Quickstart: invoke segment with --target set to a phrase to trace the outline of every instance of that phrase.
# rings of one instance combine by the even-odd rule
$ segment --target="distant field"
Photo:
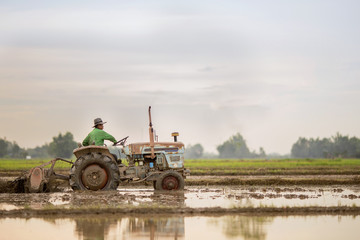
[[[221,167],[232,168],[269,168],[287,168],[310,167],[315,167],[334,166],[338,167],[347,166],[360,166],[360,159],[274,159],[270,160],[250,159],[241,160],[233,159],[190,159],[185,162],[187,167],[200,168],[204,167],[217,168]]]
[[[33,159],[29,160],[23,159],[0,159],[0,170],[10,170],[8,171],[15,170],[28,170],[34,167],[50,161],[52,159]],[[60,161],[58,161],[55,165],[57,169],[69,169],[71,165],[68,163]]]
[[[190,169],[193,175],[258,175],[291,174],[360,174],[360,159],[281,159],[265,160],[247,159],[243,160],[227,159],[195,159],[191,160],[186,160],[185,166]]]
[[[285,174],[289,175],[294,174],[360,174],[360,159],[288,159],[260,160],[248,159],[244,160],[228,159],[189,159],[185,161],[185,167],[190,169],[192,175],[270,175]],[[0,159],[0,171],[15,171],[26,170],[44,163],[50,161],[50,159],[33,159],[29,160],[21,159]],[[56,169],[63,170],[67,170],[70,168],[70,164],[58,161],[56,164]]]

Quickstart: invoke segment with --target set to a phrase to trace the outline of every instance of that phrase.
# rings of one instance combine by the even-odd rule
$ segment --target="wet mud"
[[[21,188],[21,182],[15,181],[16,177],[8,175],[0,175],[0,217],[27,217],[47,215],[63,216],[84,214],[88,215],[95,214],[99,215],[108,214],[170,214],[197,215],[216,214],[220,215],[237,214],[264,215],[307,215],[311,214],[320,215],[324,214],[347,215],[360,215],[360,175],[262,175],[240,176],[191,176],[186,179],[185,191],[166,192],[154,191],[152,185],[121,183],[117,191],[101,191],[97,192],[83,191],[73,191],[69,186],[67,181],[53,181],[49,193],[19,193]]]
[[[219,176],[248,176],[271,175],[279,175],[283,176],[290,175],[356,175],[360,173],[360,167],[346,168],[302,168],[297,169],[277,168],[252,168],[230,169],[208,168],[209,169],[203,168],[192,168],[190,173],[194,176],[202,176],[206,175]]]
[[[280,185],[292,185],[290,186],[299,185],[329,185],[333,184],[338,185],[360,184],[360,175],[305,175],[283,176],[268,176],[263,176],[193,176],[187,179],[186,183],[188,186],[209,185],[232,185],[230,186],[239,185],[265,185],[269,186]]]
[[[305,175],[283,176],[231,176],[190,176],[185,181],[185,186],[263,186],[281,186],[279,185],[298,186],[308,185],[310,186],[333,185],[360,185],[360,175]],[[13,181],[17,178],[9,176],[0,176],[0,193],[20,193],[24,192],[21,181]],[[50,183],[49,182],[48,191],[55,192],[62,191],[63,187],[68,187],[68,183],[65,181],[57,180]],[[137,184],[124,182],[119,184],[122,186],[143,186],[145,183],[139,183]]]
[[[22,187],[21,183],[13,181],[0,180],[0,193],[19,193],[23,192],[23,185]]]
[[[96,192],[82,191],[74,192],[66,187],[62,192],[52,193],[23,194],[15,193],[0,193],[0,217],[11,216],[29,217],[40,215],[51,215],[62,216],[66,215],[91,214],[193,214],[197,215],[212,214],[272,214],[276,215],[321,214],[360,215],[360,186],[339,186],[310,187],[306,186],[298,187],[289,187],[285,186],[277,187],[262,186],[230,187],[210,187],[204,186],[186,187],[185,191],[171,192],[159,192],[145,187],[120,188],[116,191],[106,191]]]
[[[24,217],[47,216],[58,216],[56,217],[87,215],[112,215],[116,214],[137,215],[162,215],[166,214],[168,215],[179,214],[187,216],[188,215],[228,215],[235,214],[254,215],[265,216],[269,215],[273,216],[302,215],[349,215],[356,216],[360,215],[360,207],[347,207],[343,206],[335,207],[323,207],[316,206],[312,207],[302,207],[276,208],[272,207],[262,208],[252,208],[254,207],[228,209],[220,208],[164,208],[153,207],[151,208],[116,208],[94,209],[90,208],[82,209],[41,209],[37,210],[33,209],[13,210],[8,211],[0,210],[0,217]]]

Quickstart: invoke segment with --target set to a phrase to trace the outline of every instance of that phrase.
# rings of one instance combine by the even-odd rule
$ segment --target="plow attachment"
[[[54,167],[57,161],[63,161],[73,165],[73,162],[65,159],[60,158],[56,158],[52,160],[39,166],[33,168],[27,172],[24,173],[19,177],[10,183],[15,192],[20,193],[34,193],[49,192],[51,189],[51,184],[57,179],[65,180],[69,180],[69,176],[65,175],[57,174],[54,171]],[[44,168],[50,165],[52,165],[48,168]]]

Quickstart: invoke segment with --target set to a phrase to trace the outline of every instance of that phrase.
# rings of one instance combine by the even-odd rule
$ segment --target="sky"
[[[207,152],[217,153],[216,147],[238,132],[246,139],[248,147],[253,151],[263,147],[267,153],[290,153],[292,144],[300,137],[330,137],[339,132],[344,135],[360,137],[360,13],[360,2],[347,0],[314,0],[292,1],[279,0],[231,1],[226,0],[188,1],[0,1],[0,138],[15,141],[22,147],[30,148],[51,142],[53,136],[70,131],[77,142],[81,142],[92,128],[94,118],[100,117],[107,122],[104,129],[118,139],[129,136],[129,142],[148,141],[148,106],[152,106],[153,123],[160,141],[172,141],[171,132],[179,131],[179,140],[186,145],[201,143]]]

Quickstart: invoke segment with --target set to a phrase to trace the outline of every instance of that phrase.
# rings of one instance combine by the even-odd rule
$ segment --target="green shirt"
[[[94,143],[95,141],[95,145],[99,146],[103,146],[104,144],[104,140],[108,140],[114,142],[115,144],[116,140],[113,136],[102,130],[97,128],[93,128],[95,129],[89,133],[87,137],[83,140],[82,145],[84,146],[88,146]]]

